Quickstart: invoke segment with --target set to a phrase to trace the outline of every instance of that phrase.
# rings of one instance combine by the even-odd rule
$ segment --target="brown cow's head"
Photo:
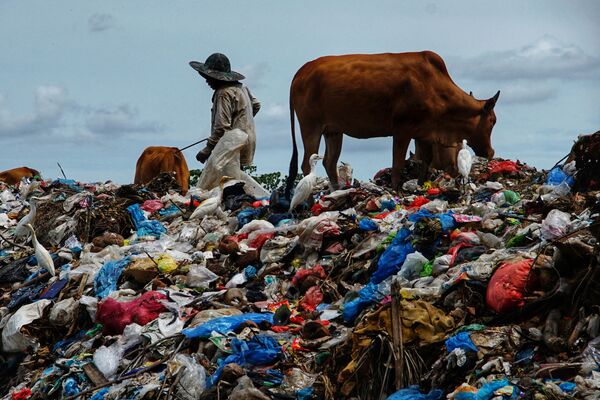
[[[494,111],[494,107],[500,95],[500,90],[491,99],[486,100],[482,110],[479,116],[479,120],[473,135],[469,140],[469,144],[473,149],[476,155],[481,157],[485,157],[489,159],[493,158],[494,154],[494,150],[491,144],[491,136],[493,127],[496,122],[496,116]]]

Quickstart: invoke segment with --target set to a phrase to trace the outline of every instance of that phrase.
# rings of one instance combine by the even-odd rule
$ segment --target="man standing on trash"
[[[217,143],[226,132],[237,128],[245,132],[248,136],[248,142],[242,149],[240,155],[240,166],[247,166],[252,164],[256,145],[256,137],[254,119],[260,108],[260,104],[257,99],[253,97],[248,88],[238,81],[246,78],[241,74],[231,70],[230,61],[224,54],[214,53],[208,57],[204,63],[193,61],[189,63],[201,76],[205,78],[207,83],[214,91],[212,99],[211,120],[211,135],[208,140],[206,147],[196,155],[196,159],[203,164],[207,161]]]

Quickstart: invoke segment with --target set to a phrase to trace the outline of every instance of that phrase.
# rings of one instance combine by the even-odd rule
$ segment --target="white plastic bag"
[[[246,173],[241,170],[240,159],[240,152],[242,148],[246,143],[248,139],[248,134],[239,129],[235,129],[225,132],[213,150],[209,158],[198,182],[197,187],[203,190],[210,190],[217,187],[222,176],[228,176],[238,180],[242,180],[245,184],[245,191],[249,194],[255,197],[267,197],[269,194],[262,186]]]
[[[98,369],[105,377],[109,379],[113,377],[116,373],[118,369],[120,361],[124,353],[123,348],[115,343],[109,347],[102,346],[96,350],[93,356],[93,361]]]
[[[553,240],[559,238],[567,233],[567,227],[570,222],[570,214],[561,211],[557,209],[552,209],[548,214],[542,222],[541,232],[543,237],[548,240]]]
[[[186,279],[186,285],[190,287],[199,288],[209,288],[210,283],[218,279],[218,275],[215,274],[204,266],[196,265],[190,265]]]
[[[184,354],[177,354],[174,359],[175,362],[181,365],[181,367],[185,367],[184,371],[180,369],[178,373],[181,374],[177,388],[177,397],[186,400],[193,400],[198,399],[200,395],[204,390],[206,386],[206,372],[203,366],[198,363],[194,358]]]
[[[397,275],[404,278],[408,280],[419,278],[419,275],[422,270],[424,266],[429,260],[418,251],[407,255],[405,260],[400,270]]]
[[[36,353],[40,344],[34,339],[25,335],[20,331],[22,327],[42,317],[44,310],[52,301],[44,299],[31,304],[24,305],[15,312],[8,320],[2,331],[2,348],[4,352],[12,352],[10,353],[24,352],[31,348]]]

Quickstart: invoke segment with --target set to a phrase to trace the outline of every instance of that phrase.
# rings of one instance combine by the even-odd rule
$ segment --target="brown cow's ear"
[[[499,97],[500,93],[500,91],[498,91],[493,97],[487,100],[484,106],[483,110],[487,112],[493,109]]]

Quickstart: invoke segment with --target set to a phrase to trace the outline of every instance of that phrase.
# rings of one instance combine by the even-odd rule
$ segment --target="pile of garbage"
[[[289,202],[278,191],[269,198],[258,198],[246,192],[244,181],[221,179],[220,186],[209,192],[192,187],[186,197],[169,188],[168,179],[151,187],[107,183],[90,185],[67,180],[22,182],[17,188],[0,184],[0,331],[0,395],[2,399],[432,399],[526,399],[600,398],[600,194],[593,156],[575,154],[549,171],[539,171],[518,161],[475,159],[467,185],[441,171],[431,171],[425,181],[409,176],[397,193],[384,186],[390,171],[382,170],[372,182],[353,181],[345,164],[345,188],[329,193],[326,180],[320,179],[308,201],[289,214]],[[599,133],[579,139],[593,144],[598,143]]]

